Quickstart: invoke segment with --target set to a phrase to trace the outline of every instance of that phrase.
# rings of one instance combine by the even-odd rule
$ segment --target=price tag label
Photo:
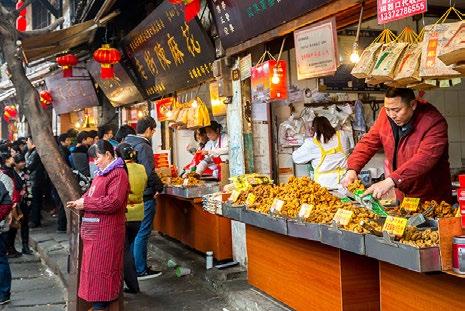
[[[231,203],[235,203],[238,199],[241,193],[241,191],[233,190],[233,191],[229,199],[229,200]]]
[[[333,222],[334,221],[339,224],[344,226],[349,224],[350,221],[353,215],[353,211],[343,209],[339,208],[333,218]]]
[[[298,217],[303,220],[304,220],[310,217],[312,211],[314,207],[314,205],[312,204],[307,204],[305,203],[301,206]]]
[[[407,219],[405,218],[398,217],[388,216],[385,222],[383,227],[383,231],[389,232],[388,233],[399,237],[403,236],[407,223]]]
[[[405,197],[402,202],[401,204],[401,208],[405,210],[415,212],[418,210],[420,203],[420,198],[413,198]]]
[[[273,201],[272,205],[270,209],[271,214],[280,213],[285,203],[285,202],[276,198]]]
[[[249,193],[246,199],[246,205],[250,205],[254,204],[256,200],[256,196],[252,193]]]
[[[184,179],[183,184],[183,186],[188,186],[189,182],[189,179]]]

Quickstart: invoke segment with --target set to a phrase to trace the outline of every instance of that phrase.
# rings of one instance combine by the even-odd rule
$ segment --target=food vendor
[[[367,134],[361,139],[348,159],[348,170],[342,184],[346,186],[357,179],[357,175],[382,146],[385,154],[385,180],[374,184],[366,190],[365,194],[371,194],[378,199],[396,187],[396,195],[399,200],[404,196],[419,198],[423,200],[431,200],[451,202],[452,196],[450,169],[448,151],[448,137],[447,122],[438,110],[432,104],[416,99],[413,90],[404,88],[389,88],[385,96],[384,105],[375,123]]]
[[[199,128],[194,130],[194,135],[195,143],[189,143],[186,149],[190,153],[194,155],[190,163],[185,166],[181,175],[183,178],[187,177],[190,172],[195,172],[198,164],[203,160],[204,156],[201,152],[204,148],[208,140],[205,128]]]
[[[220,164],[221,162],[225,162],[228,158],[229,148],[229,142],[228,135],[222,132],[222,127],[219,123],[215,121],[211,121],[210,126],[205,127],[206,132],[208,139],[209,139],[204,148],[200,152],[204,155],[204,159],[197,165],[196,170],[196,174],[202,175],[207,168],[212,170],[212,175],[214,178],[221,179],[220,172],[221,171]]]
[[[314,119],[312,124],[313,138],[306,139],[303,145],[292,153],[293,161],[297,164],[302,164],[310,162],[314,170],[314,180],[324,187],[331,188],[336,188],[340,183],[346,171],[347,163],[347,156],[350,144],[348,137],[344,132],[335,130],[327,118],[322,116],[319,116]]]

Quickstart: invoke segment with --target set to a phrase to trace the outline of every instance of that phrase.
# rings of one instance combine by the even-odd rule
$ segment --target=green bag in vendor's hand
[[[378,200],[374,199],[372,195],[370,194],[362,197],[362,196],[365,191],[363,190],[355,190],[354,195],[355,199],[363,206],[369,209],[374,213],[379,216],[385,217],[388,216],[388,215],[381,204],[380,204]]]

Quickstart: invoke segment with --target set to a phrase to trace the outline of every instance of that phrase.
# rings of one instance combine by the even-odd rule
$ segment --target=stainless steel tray
[[[365,255],[365,240],[363,234],[356,233],[339,228],[333,225],[320,224],[321,234],[321,243],[325,244],[361,255]]]
[[[369,234],[365,236],[366,252],[367,256],[399,266],[417,272],[422,272],[441,271],[441,264],[439,247],[423,248],[418,248],[394,241],[390,241],[383,237],[380,237]]]
[[[301,238],[314,241],[321,241],[321,235],[320,224],[301,222],[294,220],[287,220],[287,227],[288,235],[294,237]]]
[[[227,218],[229,218],[238,221],[242,221],[241,218],[242,212],[245,207],[246,206],[233,206],[231,203],[227,202],[222,204],[222,215]]]
[[[204,185],[191,187],[180,187],[166,186],[165,190],[166,194],[172,195],[185,198],[199,198],[205,195],[214,193],[220,191],[219,183],[205,183]]]
[[[277,217],[271,217],[271,216],[255,212],[245,209],[243,209],[241,213],[241,221],[247,224],[262,228],[271,231],[275,232],[280,234],[287,235],[287,223],[286,219]]]

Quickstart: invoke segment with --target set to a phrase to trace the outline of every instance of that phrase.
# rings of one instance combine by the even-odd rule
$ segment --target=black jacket
[[[41,161],[39,154],[38,154],[36,149],[34,148],[26,153],[26,166],[30,173],[30,180],[33,186],[39,186],[45,182],[46,178],[46,174],[45,169]]]
[[[124,141],[129,144],[136,150],[137,154],[137,162],[145,167],[148,178],[147,186],[144,192],[144,201],[153,199],[154,194],[158,192],[159,193],[163,191],[163,184],[157,173],[155,172],[154,165],[154,161],[153,152],[151,144],[148,140],[143,137],[132,135],[128,135]]]
[[[71,153],[68,148],[64,146],[63,146],[60,142],[58,148],[60,153],[65,160],[69,167],[71,167],[70,157]]]
[[[71,154],[69,158],[73,169],[78,171],[85,176],[90,177],[90,169],[89,164],[88,149],[85,145],[81,145],[76,147],[71,151]]]

